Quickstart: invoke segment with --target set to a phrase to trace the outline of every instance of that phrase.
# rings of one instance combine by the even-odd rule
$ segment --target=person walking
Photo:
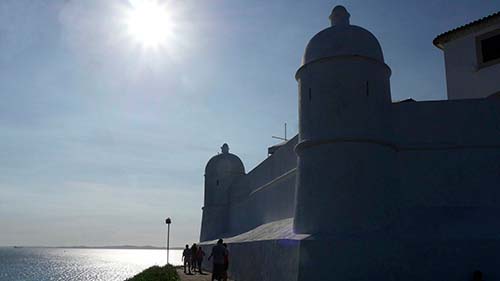
[[[187,274],[189,273],[187,271],[188,269],[190,275],[191,273],[191,264],[192,258],[191,253],[191,249],[189,249],[189,245],[186,245],[184,250],[183,253],[182,258],[184,266],[184,273]],[[187,268],[187,270],[185,269]]]
[[[227,249],[227,244],[225,243],[223,243],[224,249],[225,247],[224,264],[224,269],[222,275],[223,281],[227,281],[228,277],[229,258],[229,251]]]
[[[200,274],[203,274],[202,269],[202,264],[204,255],[205,257],[205,252],[203,250],[201,246],[198,246],[197,254],[196,256],[198,268]]]
[[[224,261],[226,254],[227,250],[224,248],[222,239],[219,239],[216,245],[212,247],[212,251],[208,259],[209,261],[213,256],[213,267],[212,276],[211,280],[213,281],[216,279],[220,281],[222,281],[224,268]]]
[[[196,243],[194,243],[191,248],[191,269],[194,271],[192,272],[196,272],[197,264],[197,247]]]

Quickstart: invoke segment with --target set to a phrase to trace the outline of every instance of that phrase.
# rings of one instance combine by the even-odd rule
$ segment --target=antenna
[[[285,141],[289,140],[287,138],[287,124],[285,121],[284,126],[284,137],[274,136],[272,136],[272,138],[281,140]]]

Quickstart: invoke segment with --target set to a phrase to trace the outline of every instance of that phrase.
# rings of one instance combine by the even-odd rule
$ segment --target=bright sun
[[[131,8],[128,13],[126,21],[128,31],[132,38],[136,40],[141,45],[146,48],[157,48],[168,43],[168,41],[172,38],[174,30],[174,23],[167,9],[166,5],[161,4],[156,0],[130,0]]]

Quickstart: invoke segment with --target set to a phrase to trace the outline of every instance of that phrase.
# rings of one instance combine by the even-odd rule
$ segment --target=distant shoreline
[[[134,250],[166,250],[166,247],[144,246],[133,246],[126,245],[122,246],[0,246],[0,248],[14,248],[18,249],[25,248],[36,248],[57,249],[110,249],[121,250],[119,249]],[[172,247],[171,250],[181,250],[184,248],[180,247]]]

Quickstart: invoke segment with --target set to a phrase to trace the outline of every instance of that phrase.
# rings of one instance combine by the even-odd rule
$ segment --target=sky
[[[316,33],[329,26],[328,16],[335,5],[344,5],[351,13],[351,23],[368,29],[379,39],[387,64],[392,68],[391,87],[393,101],[411,98],[418,100],[446,99],[445,71],[442,52],[432,45],[432,40],[439,34],[500,10],[500,2],[496,0],[411,0],[407,1],[385,0],[343,1],[303,0],[158,0],[168,11],[172,22],[171,33],[161,46],[148,47],[132,37],[124,20],[136,0],[1,0],[0,8],[0,246],[147,245],[164,246],[166,233],[165,218],[172,217],[171,245],[177,246],[198,241],[203,201],[203,171],[208,159],[219,152],[222,144],[227,141],[232,152],[240,156],[248,172],[267,156],[267,147],[278,142],[270,136],[283,134],[283,123],[288,123],[289,136],[297,134],[297,86],[294,75],[308,40]]]

